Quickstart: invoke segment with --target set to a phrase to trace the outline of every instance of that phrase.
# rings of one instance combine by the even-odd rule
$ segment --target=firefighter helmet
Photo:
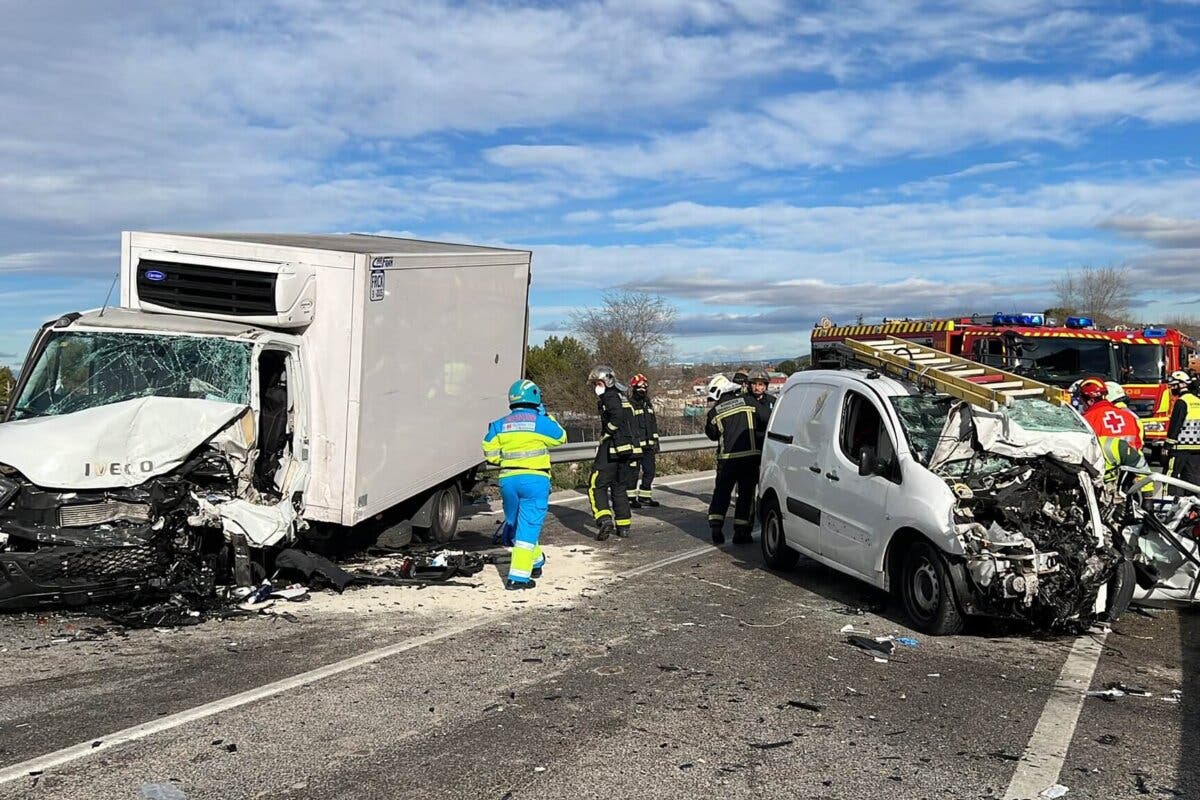
[[[733,374],[732,382],[739,385],[744,386],[749,382],[749,373],[744,369],[740,369]]]
[[[1118,383],[1114,381],[1106,381],[1105,384],[1107,389],[1106,398],[1111,403],[1127,402],[1128,398],[1123,387]]]
[[[1167,379],[1167,384],[1170,388],[1182,390],[1187,388],[1192,383],[1193,379],[1191,375],[1186,371],[1182,370],[1176,370],[1171,372]]]
[[[723,395],[738,390],[739,386],[735,383],[731,381],[723,374],[718,374],[711,379],[707,386],[707,394],[710,400],[717,401]]]
[[[629,382],[629,387],[632,389],[644,389],[648,388],[649,383],[647,378],[643,374],[639,373],[632,377]]]
[[[593,385],[597,383],[603,382],[606,388],[611,388],[617,385],[617,379],[612,367],[605,365],[598,365],[590,371],[588,378],[588,382]]]
[[[750,372],[748,378],[749,383],[763,383],[769,386],[770,382],[770,374],[765,370],[758,369]]]
[[[1079,396],[1091,400],[1096,400],[1105,398],[1108,391],[1104,381],[1098,378],[1087,378],[1080,382],[1078,389]]]

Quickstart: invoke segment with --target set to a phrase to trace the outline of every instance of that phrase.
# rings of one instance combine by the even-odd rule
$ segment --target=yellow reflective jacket
[[[482,448],[486,462],[501,467],[500,478],[524,474],[539,474],[549,476],[551,463],[549,450],[566,442],[567,436],[565,431],[557,421],[541,408],[519,407],[511,410],[509,414],[491,423],[482,443]]]

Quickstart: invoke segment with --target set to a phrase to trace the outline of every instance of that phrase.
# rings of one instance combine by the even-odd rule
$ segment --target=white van
[[[964,616],[977,614],[1026,618],[1044,628],[1088,620],[1100,610],[1114,615],[1126,606],[1133,587],[1132,568],[1115,548],[1101,518],[1095,488],[1103,459],[1094,436],[1074,411],[1037,400],[1022,400],[1008,412],[990,413],[942,395],[935,395],[867,369],[801,371],[787,380],[770,421],[760,477],[759,500],[764,558],[772,568],[790,568],[802,554],[896,594],[916,629],[941,635],[961,630]]]

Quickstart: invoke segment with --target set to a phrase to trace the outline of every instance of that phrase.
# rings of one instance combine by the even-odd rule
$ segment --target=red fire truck
[[[812,336],[813,362],[818,364],[834,343],[848,338],[866,340],[880,336],[903,338],[1065,388],[1090,375],[1121,383],[1128,397],[1130,408],[1142,418],[1147,446],[1156,450],[1162,446],[1173,400],[1163,381],[1172,370],[1187,368],[1197,352],[1197,343],[1179,330],[1163,327],[1101,329],[1088,318],[1070,317],[1061,327],[1041,314],[997,314],[986,317],[974,316],[948,319],[892,321],[871,325],[836,326],[826,317],[814,328]]]

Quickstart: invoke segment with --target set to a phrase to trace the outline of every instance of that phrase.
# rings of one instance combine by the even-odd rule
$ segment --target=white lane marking
[[[522,611],[518,609],[495,616],[456,625],[444,630],[406,640],[371,651],[164,717],[92,738],[85,742],[0,769],[0,786],[25,777],[32,773],[46,771],[117,746],[132,742],[299,688],[411,650],[469,632],[518,615]],[[704,546],[653,562],[623,573],[623,577],[631,578],[715,551],[716,547]]]
[[[1109,632],[1105,631],[1097,636],[1085,635],[1075,641],[1004,796],[1005,800],[1023,800],[1036,797],[1045,789],[1057,783],[1073,738],[1085,698],[1104,648],[1104,642]]]

